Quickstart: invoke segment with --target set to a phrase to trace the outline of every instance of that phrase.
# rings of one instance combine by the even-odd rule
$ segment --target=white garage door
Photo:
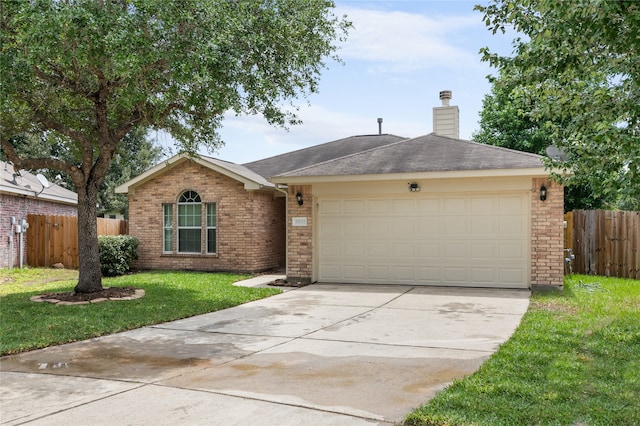
[[[517,288],[526,288],[528,284],[528,221],[528,197],[526,193],[509,193],[500,195],[442,195],[410,194],[406,197],[349,199],[335,198],[321,198],[318,203],[318,280],[324,282],[403,284]]]

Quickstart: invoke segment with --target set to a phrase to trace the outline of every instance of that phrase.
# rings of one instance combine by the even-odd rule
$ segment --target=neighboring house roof
[[[189,157],[185,154],[179,154],[164,161],[131,180],[115,188],[115,193],[128,193],[130,188],[137,186],[148,181],[174,167],[187,161],[193,161],[203,166],[236,180],[244,184],[244,188],[248,190],[257,190],[262,189],[275,190],[275,185],[253,171],[241,165],[206,156]]]
[[[494,174],[502,174],[494,171],[521,170],[527,174],[538,174],[544,172],[544,166],[539,155],[458,139],[450,138],[432,133],[420,137],[402,140],[349,155],[310,165],[273,176],[272,181],[283,183],[289,178],[301,177],[339,176],[447,172],[490,171]]]
[[[243,164],[245,167],[252,170],[262,176],[268,178],[295,170],[318,164],[364,151],[381,147],[408,139],[390,134],[382,134],[380,135],[369,135],[353,136],[322,144],[302,149],[265,159]]]
[[[19,195],[26,196],[63,204],[77,205],[77,201],[78,197],[76,193],[53,183],[47,188],[43,188],[43,186],[34,174],[24,170],[20,170],[18,176],[15,172],[12,164],[0,160],[0,193]]]

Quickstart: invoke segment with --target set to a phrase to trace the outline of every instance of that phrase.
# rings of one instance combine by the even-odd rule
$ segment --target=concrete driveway
[[[0,424],[58,425],[89,424],[165,425],[188,424],[227,425],[338,425],[391,424],[401,421],[410,410],[422,404],[454,379],[473,373],[514,331],[528,306],[529,291],[403,286],[314,284],[265,299],[209,314],[0,359]]]

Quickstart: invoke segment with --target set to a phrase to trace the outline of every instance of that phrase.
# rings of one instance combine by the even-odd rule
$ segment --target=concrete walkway
[[[394,424],[456,378],[471,374],[513,333],[528,305],[529,291],[370,285],[316,284],[226,310],[80,342],[0,358],[0,423],[4,425],[186,425],[339,425]],[[255,279],[249,285],[265,285]]]

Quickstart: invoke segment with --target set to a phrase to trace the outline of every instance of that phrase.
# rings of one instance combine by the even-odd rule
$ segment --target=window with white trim
[[[194,191],[189,190],[182,193],[178,200],[178,211],[177,215],[178,223],[178,253],[201,253],[202,249],[202,205],[200,195]]]
[[[217,235],[217,208],[216,203],[208,203],[206,205],[207,221],[206,219],[207,235],[207,253],[211,254],[216,253]]]
[[[174,233],[173,228],[173,204],[163,204],[163,253],[172,252],[173,250]]]

